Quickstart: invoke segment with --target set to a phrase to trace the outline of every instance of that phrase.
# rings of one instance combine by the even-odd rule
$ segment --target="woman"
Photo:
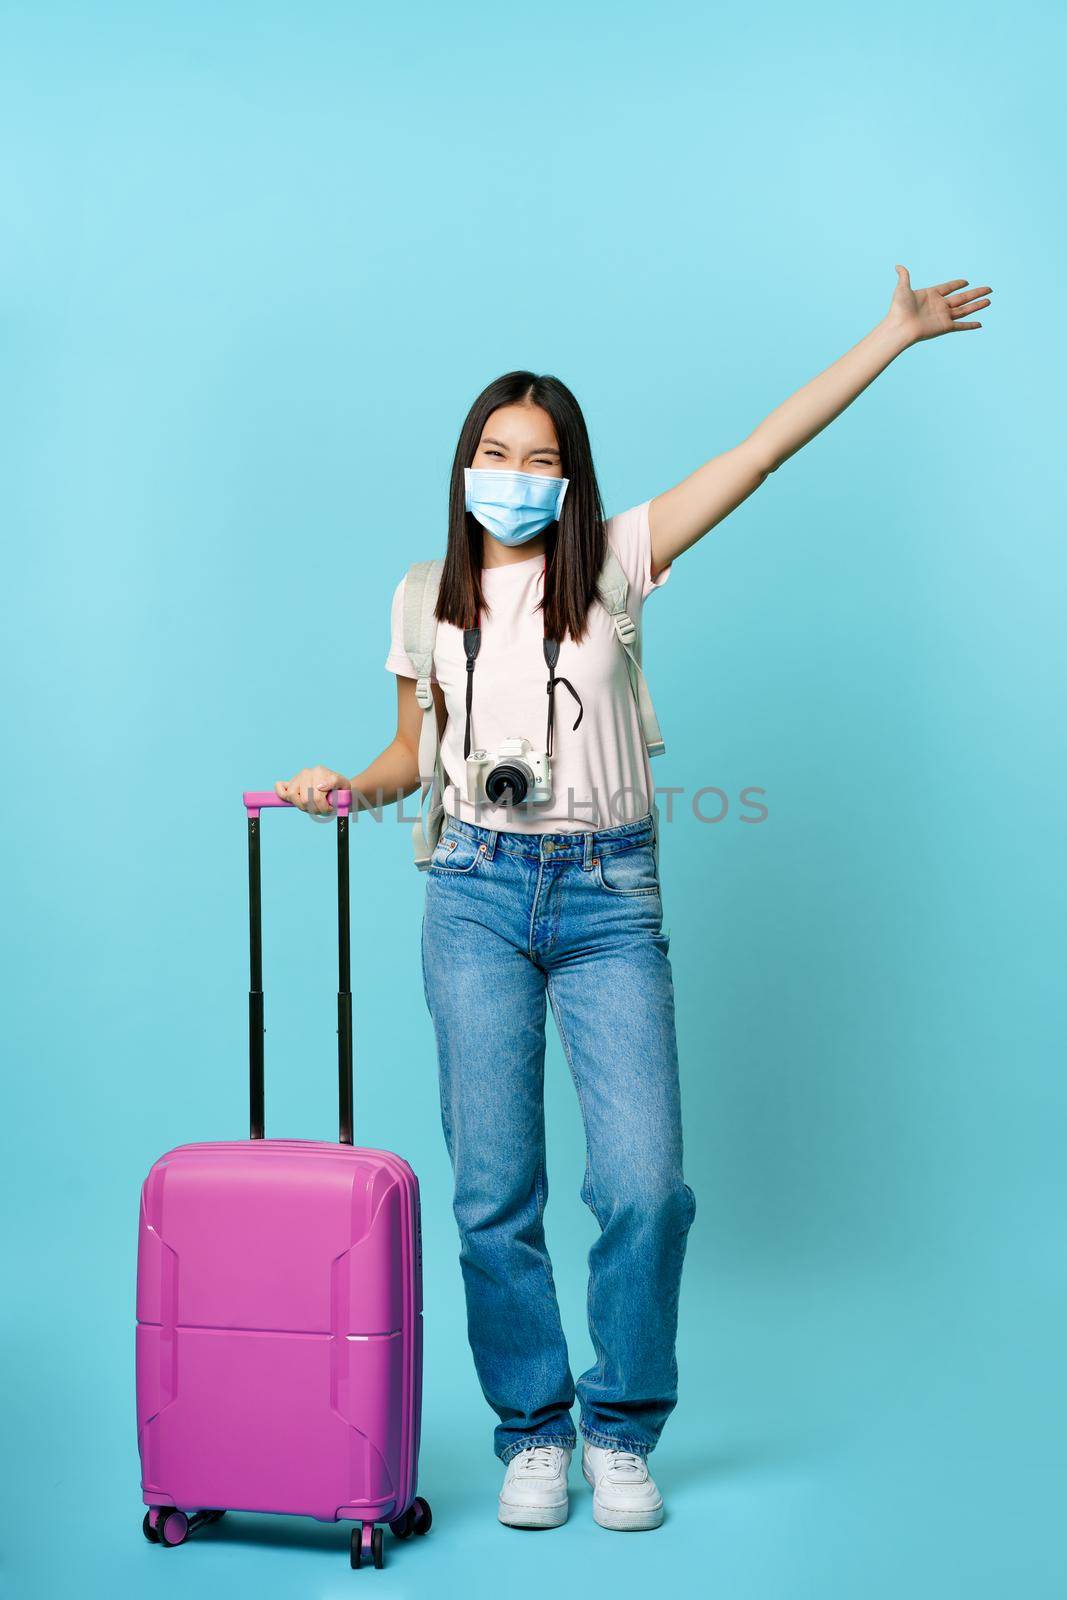
[[[852,402],[904,349],[944,333],[977,329],[991,291],[957,279],[915,292],[901,266],[888,314],[860,342],[766,417],[748,437],[667,491],[605,523],[584,421],[574,396],[554,378],[512,372],[488,386],[465,419],[453,465],[448,546],[437,599],[432,684],[446,778],[444,827],[428,865],[422,971],[438,1047],[442,1124],[453,1169],[470,1342],[483,1392],[498,1416],[494,1449],[506,1466],[497,1515],[508,1525],[554,1527],[566,1520],[575,1397],[595,1520],[608,1529],[650,1529],[663,1521],[663,1501],[646,1462],[678,1397],[675,1349],[679,1280],[696,1201],[683,1176],[672,979],[661,915],[648,729],[635,700],[631,668],[596,587],[609,548],[625,575],[630,613],[667,580],[674,562]],[[588,1147],[582,1194],[602,1229],[590,1253],[588,1311],[596,1363],[573,1382],[541,1223],[546,1196],[543,1101],[546,1002],[551,1005],[579,1097]],[[328,790],[347,786],[368,806],[407,796],[419,786],[417,672],[405,647],[405,578],[394,593],[389,669],[397,675],[398,717],[394,741],[355,777],[316,765],[275,786],[279,795],[313,815],[329,816]]]

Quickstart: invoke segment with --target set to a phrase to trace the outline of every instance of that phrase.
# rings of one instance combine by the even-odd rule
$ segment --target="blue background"
[[[3,1565],[12,1594],[335,1596],[365,1581],[381,1594],[640,1593],[661,1585],[755,1600],[1063,1594],[1065,1474],[1063,1164],[1062,330],[1060,324],[1063,13],[1051,5],[971,6],[962,13],[764,5],[747,20],[694,4],[477,6],[37,4],[0,12],[0,298],[4,657],[4,1186],[8,1201]],[[571,1523],[549,1538],[499,1528],[491,1424],[469,1357],[418,945],[421,893],[405,828],[361,822],[354,835],[358,1137],[407,1154],[423,1182],[427,1276],[424,1486],[436,1513],[429,1541],[389,1548],[385,1573],[351,1575],[340,1528],[240,1515],[168,1554],[143,1543],[133,1397],[133,1285],[138,1183],[171,1144],[245,1132],[245,851],[239,792],[318,760],[356,771],[392,736],[394,688],[384,669],[390,593],[409,561],[441,550],[449,463],[465,409],[489,378],[519,365],[559,374],[586,408],[609,513],[655,494],[748,433],[765,413],[864,334],[887,307],[899,260],[919,285],[959,275],[997,290],[983,332],[909,350],[840,420],[686,557],[648,612],[648,665],[668,743],[658,782],[767,790],[767,822],[700,825],[685,808],[664,836],[665,901],[679,1002],[688,1177],[699,1201],[682,1297],[680,1405],[653,1460],[670,1516],[654,1538],[620,1539],[594,1527],[577,1469]],[[333,1125],[332,835],[293,816],[265,819],[268,1133],[330,1138]],[[577,1198],[584,1150],[574,1094],[554,1040],[549,1063],[550,1237],[576,1372],[589,1361],[583,1274],[594,1223]]]

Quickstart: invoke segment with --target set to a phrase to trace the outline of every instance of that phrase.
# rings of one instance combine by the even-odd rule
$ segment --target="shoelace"
[[[640,1474],[644,1466],[643,1459],[634,1453],[625,1451],[617,1450],[609,1453],[608,1473],[621,1472],[625,1474]]]
[[[532,1471],[551,1468],[552,1462],[552,1453],[554,1447],[548,1446],[527,1447],[521,1454],[518,1463],[518,1471]]]

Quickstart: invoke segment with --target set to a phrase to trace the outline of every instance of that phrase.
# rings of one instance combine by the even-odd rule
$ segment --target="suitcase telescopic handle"
[[[268,808],[298,809],[272,792],[247,791],[242,795],[247,817],[249,885],[250,942],[249,1037],[250,1139],[264,1139],[264,1000],[262,982],[262,914],[260,848],[260,810]],[[353,1144],[353,1072],[349,866],[349,817],[352,799],[350,790],[333,790],[328,797],[337,814],[338,957],[337,1031],[338,1057],[339,1139],[342,1144]]]
[[[290,801],[280,798],[274,791],[245,791],[242,796],[243,802],[249,817],[258,816],[260,810],[267,808],[281,808],[296,809]],[[327,797],[330,804],[337,812],[339,816],[348,815],[351,809],[351,791],[346,789],[330,790]]]

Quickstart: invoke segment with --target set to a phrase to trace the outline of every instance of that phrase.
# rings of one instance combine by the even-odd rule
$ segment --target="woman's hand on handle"
[[[353,813],[365,807],[376,808],[397,803],[420,787],[418,753],[422,713],[416,698],[416,679],[397,676],[397,724],[395,737],[364,770],[349,777],[323,765],[303,768],[290,779],[277,781],[274,786],[275,794],[319,821],[330,821],[336,814],[328,799],[330,790],[346,789],[351,791]],[[445,721],[444,699],[439,686],[434,683],[434,696],[440,731]]]
[[[328,799],[329,791],[350,788],[349,779],[334,770],[321,765],[303,769],[288,780],[278,780],[274,786],[277,795],[312,816],[329,818],[336,814]]]

